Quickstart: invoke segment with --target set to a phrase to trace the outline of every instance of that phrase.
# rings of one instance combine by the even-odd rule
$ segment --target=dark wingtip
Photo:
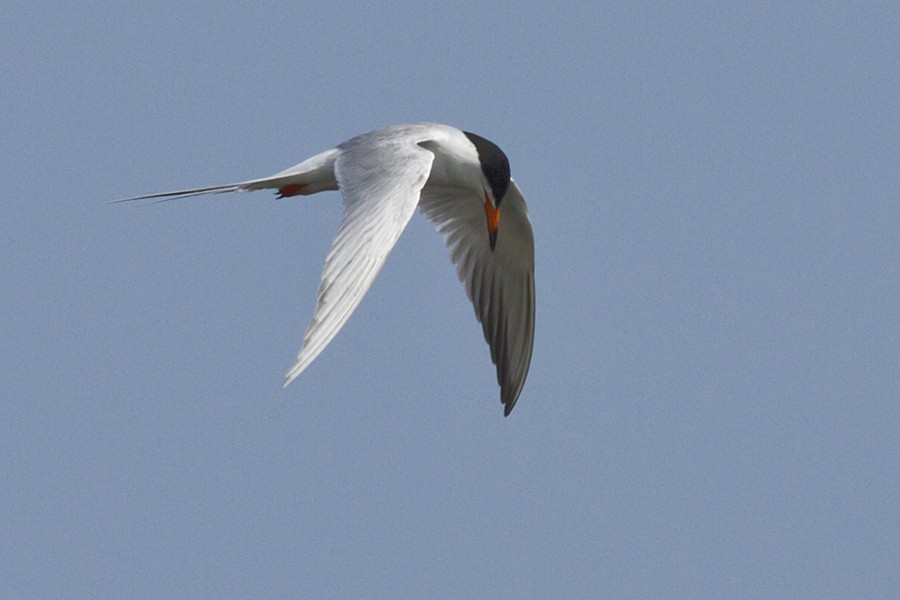
[[[517,398],[510,399],[501,399],[501,401],[504,405],[504,417],[508,417],[516,404]]]

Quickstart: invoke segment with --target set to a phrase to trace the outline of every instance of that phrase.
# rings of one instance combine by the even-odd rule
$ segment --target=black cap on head
[[[491,187],[495,202],[499,206],[508,188],[510,179],[510,168],[508,159],[501,149],[491,141],[472,133],[464,131],[463,132],[476,148],[484,175]]]

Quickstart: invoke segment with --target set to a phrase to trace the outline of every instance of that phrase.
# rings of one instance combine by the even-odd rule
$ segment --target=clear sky
[[[0,176],[0,598],[887,598],[900,590],[900,18],[898,3],[574,3],[110,2],[47,3],[12,0],[0,20]],[[192,199],[149,207],[105,204],[111,198],[266,176],[366,130],[421,119],[448,123],[484,135],[504,148],[529,205],[536,236],[537,332],[531,375],[512,415],[504,419],[487,347],[439,236],[420,214],[414,218],[364,302],[328,349],[286,391],[279,388],[313,310],[319,274],[342,210],[336,192],[281,201],[268,192]]]

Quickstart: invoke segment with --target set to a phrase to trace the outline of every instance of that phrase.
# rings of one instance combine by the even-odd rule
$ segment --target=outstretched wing
[[[344,201],[344,210],[340,226],[327,257],[317,298],[317,305],[296,360],[287,373],[283,386],[290,384],[324,349],[350,317],[370,287],[418,204],[420,193],[429,176],[434,154],[407,139],[381,140],[360,136],[338,147],[340,152],[334,164],[334,170]]]
[[[460,278],[474,307],[476,317],[481,324],[495,364],[506,416],[510,413],[520,394],[529,370],[533,348],[535,313],[534,264],[534,240],[525,202],[515,182],[510,180],[510,185],[502,201],[499,231],[494,252],[490,249],[482,198],[463,196],[461,190],[450,188],[429,188],[422,193],[421,210],[443,235]]]

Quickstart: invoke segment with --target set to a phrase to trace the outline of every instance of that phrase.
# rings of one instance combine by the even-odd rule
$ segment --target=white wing
[[[535,310],[534,265],[534,240],[525,202],[515,182],[511,182],[500,207],[501,219],[495,250],[490,251],[482,198],[460,196],[460,189],[430,188],[423,190],[420,209],[443,235],[458,273],[474,306],[476,316],[481,325],[495,365],[506,416],[512,410],[524,385],[530,366],[533,346]]]
[[[370,287],[418,204],[420,193],[428,178],[434,157],[433,153],[417,145],[410,139],[396,138],[389,140],[375,136],[363,135],[337,147],[340,152],[334,164],[334,170],[344,201],[344,210],[341,223],[326,261],[317,298],[317,305],[296,360],[287,373],[283,386],[287,386],[318,356],[346,322]]]

